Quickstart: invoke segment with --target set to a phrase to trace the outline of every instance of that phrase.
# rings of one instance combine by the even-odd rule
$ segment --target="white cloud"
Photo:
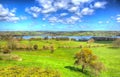
[[[75,5],[80,5],[84,3],[87,3],[93,0],[71,0],[71,2]]]
[[[45,9],[40,12],[44,13],[48,14],[47,13],[55,12],[57,10],[54,8],[48,8],[50,9]]]
[[[118,17],[116,18],[117,22],[120,22],[120,17]]]
[[[10,11],[13,13],[17,12],[16,11],[16,8],[14,8]]]
[[[39,1],[39,3],[44,9],[48,9],[52,7],[52,4],[53,0],[36,0],[38,3]]]
[[[7,18],[7,21],[14,22],[18,21],[19,20],[21,19],[18,17],[10,17],[12,18]]]
[[[49,22],[57,22],[57,17],[51,17],[47,20],[49,20]]]
[[[68,13],[61,13],[60,16],[64,16],[68,15]]]
[[[42,18],[42,20],[46,20],[46,18]]]
[[[98,21],[99,24],[102,24],[104,22],[102,21]]]
[[[87,8],[83,8],[81,12],[82,15],[92,15],[94,11],[93,9]]]
[[[78,6],[74,6],[69,9],[67,9],[71,12],[75,12],[80,8]]]
[[[7,9],[9,8],[4,8],[2,4],[0,4],[0,21],[6,21],[11,22],[15,22],[21,19],[18,17],[16,17],[15,12],[16,12],[16,8],[15,8],[11,10]]]
[[[25,16],[20,16],[21,21],[22,20],[26,20],[28,18]]]
[[[41,11],[41,8],[34,6],[30,8],[30,11],[38,13]]]
[[[71,16],[71,18],[74,22],[75,21],[79,20],[79,17],[75,16]]]
[[[54,7],[58,7],[55,9],[61,9],[62,8],[67,9],[69,7],[68,4],[69,6],[68,1],[60,0],[61,1],[54,2]]]
[[[120,22],[120,14],[116,15],[116,20],[119,24]]]
[[[116,15],[119,16],[120,16],[120,14]]]
[[[30,14],[35,18],[37,18],[38,17],[40,12],[41,12],[41,8],[34,6],[33,7],[27,8],[25,8],[25,12],[29,13]]]
[[[107,3],[108,2],[96,2],[94,5],[95,8],[104,8]]]
[[[73,24],[77,21],[81,21],[81,19],[77,16],[71,16],[71,17],[64,20],[65,22],[63,23],[69,24]]]
[[[51,22],[66,23],[64,24],[69,23],[80,22],[83,16],[86,15],[92,15],[97,8],[103,8],[106,4],[107,3],[102,1],[88,0],[36,0],[39,4],[39,6],[34,6],[30,8],[26,8],[26,12],[27,12],[32,15],[32,16],[36,18],[41,14],[43,15],[42,21],[43,20],[49,20],[47,21]],[[92,5],[91,3],[92,1]]]

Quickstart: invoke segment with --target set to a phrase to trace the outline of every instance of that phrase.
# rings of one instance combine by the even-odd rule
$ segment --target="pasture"
[[[30,75],[32,76],[27,76],[28,73],[27,72],[31,71],[35,71],[32,69],[36,68],[39,69],[39,68],[43,70],[48,70],[48,74],[46,75],[42,75],[38,77],[93,77],[93,75],[89,72],[89,68],[84,72],[85,73],[81,72],[81,66],[75,66],[74,63],[74,57],[75,53],[81,50],[81,46],[84,47],[89,47],[93,52],[95,54],[99,57],[100,61],[105,65],[106,70],[101,72],[99,76],[100,77],[119,77],[120,75],[120,48],[112,48],[111,46],[112,42],[104,41],[97,42],[89,44],[90,46],[90,48],[86,42],[78,41],[65,41],[47,40],[41,40],[33,41],[35,40],[30,41],[26,40],[22,40],[21,42],[20,40],[20,44],[26,46],[24,45],[28,45],[32,46],[36,44],[37,46],[38,44],[38,49],[36,50],[23,50],[25,49],[19,50],[13,50],[12,49],[11,54],[15,54],[21,57],[22,59],[22,61],[2,60],[0,60],[0,77],[12,77],[12,75],[9,75],[14,73],[10,73],[12,69],[7,69],[11,67],[14,69],[14,72],[19,70],[17,69],[20,68],[23,70],[28,69],[22,73],[18,72],[18,74],[21,73],[19,74],[27,73],[26,76],[24,77],[37,77],[38,75],[33,72],[35,74]],[[51,51],[49,50],[49,46],[52,45],[54,46],[54,51],[52,54]],[[0,45],[4,45],[3,46],[7,43],[4,41],[2,41]],[[43,46],[48,46],[48,49],[43,49]],[[23,76],[21,75],[17,76],[15,77],[18,77]],[[21,68],[22,66],[24,68]],[[52,72],[52,76],[51,74]],[[5,75],[6,74],[8,75]]]

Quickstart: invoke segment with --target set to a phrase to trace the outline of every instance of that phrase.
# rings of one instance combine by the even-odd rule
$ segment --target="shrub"
[[[33,49],[36,50],[38,49],[38,45],[36,43],[34,46],[33,44]]]
[[[49,50],[49,46],[45,46],[44,44],[43,49],[44,50]]]
[[[117,40],[113,41],[113,47],[120,47],[120,39],[115,39]]]
[[[10,54],[11,52],[12,51],[8,48],[5,48],[2,50],[3,54]]]
[[[50,48],[51,53],[54,53],[54,49],[55,50],[53,45],[51,45]]]
[[[98,75],[104,68],[103,64],[100,62],[98,62],[98,59],[96,55],[93,55],[92,50],[91,50],[87,48],[83,48],[81,51],[81,52],[76,53],[75,58],[76,59],[74,63],[76,65],[81,65],[82,67],[82,72],[84,72],[84,68],[85,70],[88,66],[91,70],[92,71],[93,71],[95,75]]]

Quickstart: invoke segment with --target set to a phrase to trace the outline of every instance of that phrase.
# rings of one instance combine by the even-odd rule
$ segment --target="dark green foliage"
[[[36,50],[38,50],[38,45],[36,43],[34,46],[33,44],[33,49]]]
[[[45,38],[44,36],[44,40],[48,40],[49,39],[47,35]]]

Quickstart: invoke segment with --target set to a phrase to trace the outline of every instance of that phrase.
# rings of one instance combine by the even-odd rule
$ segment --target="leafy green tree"
[[[104,68],[104,65],[100,62],[98,60],[97,56],[92,53],[92,50],[91,50],[87,48],[83,48],[82,50],[81,48],[81,51],[77,53],[76,52],[75,59],[76,59],[74,63],[76,65],[81,65],[82,67],[82,72],[84,72],[84,70],[88,67],[92,70],[90,71],[94,71],[94,75],[95,73],[96,75],[100,73]]]

